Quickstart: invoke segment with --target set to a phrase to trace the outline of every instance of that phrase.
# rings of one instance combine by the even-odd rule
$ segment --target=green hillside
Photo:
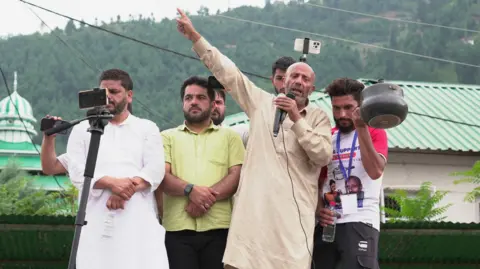
[[[317,74],[317,88],[321,88],[334,78],[343,76],[438,82],[478,83],[480,79],[478,68],[457,65],[374,48],[358,44],[360,42],[407,52],[472,64],[477,64],[480,55],[479,42],[472,44],[461,40],[476,40],[478,34],[474,31],[465,31],[380,19],[302,4],[303,1],[292,1],[287,5],[267,2],[265,8],[241,7],[219,14],[289,28],[285,29],[264,26],[217,17],[215,12],[203,8],[192,19],[198,30],[213,44],[232,59],[241,69],[264,76],[270,76],[271,63],[280,56],[289,55],[299,59],[300,54],[293,51],[294,39],[306,37],[323,42],[321,55],[310,55],[308,59]],[[181,123],[183,119],[179,89],[184,79],[192,75],[209,75],[208,70],[198,61],[166,52],[77,23],[69,22],[64,29],[56,29],[53,33],[16,36],[0,40],[0,65],[7,73],[11,87],[14,70],[19,72],[19,93],[31,102],[38,121],[46,114],[60,115],[67,119],[79,118],[84,112],[78,110],[77,91],[97,86],[98,69],[120,68],[129,72],[134,80],[134,92],[137,99],[134,103],[134,114],[154,120],[162,130]],[[437,0],[433,1],[411,0],[317,0],[308,2],[335,8],[405,20],[477,30],[480,19],[479,0]],[[176,32],[175,20],[148,18],[123,18],[117,17],[108,22],[97,22],[98,26],[162,47],[192,56],[191,44]],[[268,80],[251,78],[268,91],[273,87]],[[239,111],[236,105],[229,101],[228,112],[235,113]],[[59,139],[58,152],[64,152],[65,139]],[[0,83],[0,97],[6,96],[6,88]],[[303,34],[297,30],[324,35]],[[37,136],[34,142],[41,143],[41,136]],[[63,44],[58,37],[64,39],[70,46]],[[146,105],[147,109],[142,108],[138,101]],[[325,36],[341,38],[336,40]]]

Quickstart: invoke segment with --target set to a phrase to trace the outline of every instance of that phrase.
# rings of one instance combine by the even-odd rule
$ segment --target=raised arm
[[[55,136],[44,136],[43,141],[41,147],[41,152],[40,156],[41,158],[42,172],[48,175],[62,174],[67,172],[64,166],[61,161],[64,157],[61,156],[67,156],[64,154],[57,158],[55,150]]]
[[[318,109],[310,111],[310,113],[315,113],[315,117],[312,126],[303,118],[301,118],[294,123],[291,128],[297,138],[299,143],[309,157],[310,161],[319,166],[326,166],[331,160],[333,151],[331,139],[331,127],[329,119],[326,113],[323,110]]]
[[[182,10],[178,9],[180,16],[177,20],[177,28],[186,38],[192,41],[193,45],[193,49],[198,55],[204,64],[227,90],[242,109],[249,117],[251,116],[259,104],[266,100],[273,98],[273,95],[259,88],[244,75],[230,59],[221,53],[218,49],[214,47],[194,29],[192,22]]]

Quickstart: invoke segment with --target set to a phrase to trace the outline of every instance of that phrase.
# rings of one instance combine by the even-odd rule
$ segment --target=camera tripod
[[[87,224],[85,220],[87,203],[92,179],[94,175],[99,148],[101,137],[103,135],[105,127],[113,116],[106,108],[95,108],[87,111],[87,117],[82,119],[69,122],[67,122],[51,129],[45,132],[48,135],[60,132],[69,128],[83,121],[88,119],[90,126],[87,131],[91,133],[90,143],[87,155],[84,173],[84,181],[75,222],[75,231],[69,260],[68,269],[76,269],[76,261],[79,243],[83,226]]]

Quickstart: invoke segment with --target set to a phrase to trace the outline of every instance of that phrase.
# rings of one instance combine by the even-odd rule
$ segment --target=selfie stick
[[[82,227],[88,223],[85,221],[86,209],[92,178],[94,174],[98,153],[101,136],[104,132],[104,128],[113,117],[107,109],[103,108],[95,108],[87,111],[87,117],[83,119],[65,123],[46,131],[45,134],[50,133],[50,135],[56,132],[60,132],[69,128],[87,119],[89,120],[90,126],[87,131],[91,133],[89,149],[87,155],[84,173],[84,182],[75,223],[75,231],[69,261],[68,269],[76,269],[76,260]]]
[[[307,60],[306,57],[309,52],[310,40],[309,38],[304,38],[303,49],[303,55],[299,58],[300,62],[305,62],[306,64]]]

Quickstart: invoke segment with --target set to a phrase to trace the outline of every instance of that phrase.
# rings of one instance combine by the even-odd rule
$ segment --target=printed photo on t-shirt
[[[350,144],[349,147],[342,147],[339,152],[339,155],[334,149],[332,163],[329,165],[326,184],[324,186],[324,199],[327,205],[328,204],[333,201],[336,209],[342,209],[341,200],[341,195],[352,194],[357,194],[357,208],[363,208],[364,194],[363,186],[362,182],[358,176],[356,176],[356,165],[361,167],[361,158],[359,158],[359,146],[354,147],[354,152],[349,152],[351,149]],[[348,166],[351,155],[352,161],[352,165],[348,170]],[[351,175],[347,178],[344,176],[349,174]],[[343,165],[339,165],[341,161]]]

